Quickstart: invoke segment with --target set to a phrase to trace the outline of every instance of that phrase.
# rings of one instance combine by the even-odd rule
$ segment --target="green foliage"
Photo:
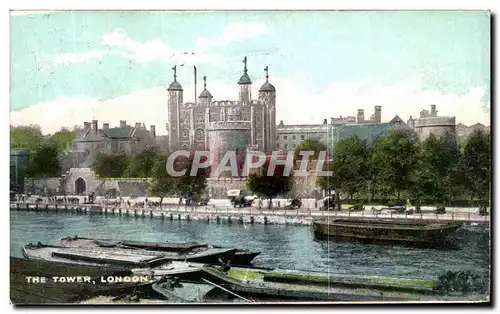
[[[61,167],[58,156],[59,152],[57,148],[49,143],[41,144],[36,149],[34,154],[26,166],[25,173],[27,177],[38,178],[46,178],[59,176],[61,171]]]
[[[308,139],[298,145],[295,150],[294,157],[295,160],[301,160],[302,158],[303,157],[299,155],[300,152],[305,151],[314,151],[314,155],[309,157],[309,160],[318,160],[320,151],[326,151],[327,147],[322,143],[316,140]]]
[[[490,194],[491,182],[491,139],[490,135],[477,129],[470,135],[464,148],[461,168],[465,175],[463,183],[465,187],[469,192],[472,198],[488,198]]]
[[[185,175],[174,177],[167,172],[166,166],[168,158],[165,156],[159,156],[156,160],[152,173],[152,178],[150,186],[150,191],[152,195],[163,198],[168,195],[175,196],[191,201],[199,201],[206,189],[207,179],[210,174],[210,168],[199,169],[196,176],[192,176],[190,175],[193,163],[193,158],[179,158],[174,168],[177,171],[181,171],[185,170]]]
[[[185,174],[179,177],[174,177],[175,185],[175,190],[178,196],[184,199],[191,201],[200,201],[202,195],[206,189],[207,179],[210,174],[210,168],[203,168],[197,170],[196,176],[191,176],[191,172],[193,164],[193,158],[186,158],[182,157],[177,168],[179,172],[185,170]]]
[[[157,160],[158,155],[155,149],[151,149],[143,152],[137,155],[130,157],[128,161],[128,167],[127,172],[130,177],[142,177],[147,178],[151,176]]]
[[[436,203],[441,203],[446,202],[453,198],[457,186],[455,183],[457,167],[460,157],[460,151],[456,143],[442,138],[437,138],[431,134],[419,147],[418,152],[417,167],[414,172],[413,177],[413,184],[411,190],[416,197],[422,197],[426,196],[427,198],[434,199]]]
[[[361,140],[359,137],[355,136],[341,141],[336,144],[333,153],[332,165],[340,188],[341,189],[351,196],[357,192],[365,188],[369,177],[370,161],[370,151],[366,140]]]
[[[64,128],[59,131],[55,133],[46,140],[57,148],[59,152],[68,152],[71,144],[72,144],[76,136],[76,132]]]
[[[276,166],[274,175],[268,176],[269,160],[268,160],[265,165],[260,168],[259,171],[250,174],[247,178],[246,184],[248,189],[259,196],[271,200],[281,194],[285,194],[291,190],[292,180],[291,174],[287,176],[283,175],[284,166],[280,165]]]
[[[96,173],[100,177],[124,177],[129,166],[128,161],[129,157],[125,155],[103,154],[101,153],[96,155],[94,159],[93,168]]]
[[[12,127],[11,125],[10,132],[10,149],[23,149],[31,151],[35,151],[39,148],[43,141],[43,136],[40,127],[36,125],[32,125],[28,126],[24,126]]]
[[[402,192],[411,187],[411,175],[417,165],[417,147],[414,139],[409,134],[395,131],[381,138],[375,143],[372,155],[372,166],[376,169],[378,176],[378,183],[381,189],[387,192],[395,192],[399,201]]]
[[[167,156],[158,156],[156,160],[153,168],[152,177],[149,187],[150,193],[152,196],[156,196],[162,199],[168,195],[175,195],[175,183],[174,178],[169,175],[166,170]]]

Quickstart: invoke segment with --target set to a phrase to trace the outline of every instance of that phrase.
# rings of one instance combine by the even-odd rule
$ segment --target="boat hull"
[[[366,242],[395,242],[422,245],[430,245],[443,244],[449,241],[462,224],[458,223],[445,223],[441,224],[420,222],[391,220],[357,220],[340,219],[328,221],[322,220],[313,222],[313,230],[316,238],[323,238],[330,237],[346,239],[351,239]]]
[[[94,248],[101,247],[121,247],[129,249],[163,252],[176,252],[179,254],[185,254],[188,256],[187,260],[192,262],[209,263],[218,263],[219,255],[211,257],[210,256],[199,258],[189,258],[188,253],[195,250],[211,249],[219,249],[224,250],[224,248],[219,246],[212,246],[204,244],[192,243],[179,243],[157,242],[149,242],[122,240],[100,239],[73,237],[68,237],[61,239],[60,244],[63,247],[90,247]],[[260,252],[254,252],[243,250],[235,250],[234,255],[230,254],[224,254],[225,259],[230,259],[233,265],[250,265],[254,258],[260,254]],[[184,260],[182,258],[177,260]]]

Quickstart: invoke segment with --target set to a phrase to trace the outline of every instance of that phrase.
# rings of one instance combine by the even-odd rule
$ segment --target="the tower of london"
[[[254,150],[267,151],[273,150],[276,145],[276,88],[269,82],[268,67],[265,67],[266,81],[259,89],[258,99],[253,99],[251,94],[252,82],[247,70],[247,57],[243,59],[244,66],[243,73],[238,82],[239,88],[239,100],[225,100],[213,101],[213,97],[207,88],[207,80],[204,76],[204,89],[199,96],[197,102],[183,103],[183,88],[177,80],[176,67],[174,67],[174,80],[168,88],[168,113],[169,151],[184,150],[201,150],[210,151],[216,160],[226,152],[230,150],[242,152],[249,148]]]

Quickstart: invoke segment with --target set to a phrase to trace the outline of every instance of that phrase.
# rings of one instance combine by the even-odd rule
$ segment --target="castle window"
[[[204,140],[205,136],[205,134],[203,130],[202,129],[198,129],[196,132],[196,139],[197,141],[201,141]]]
[[[279,141],[279,136],[278,137],[277,135],[276,140]]]
[[[294,134],[292,137],[292,140],[296,140],[296,136]]]
[[[293,144],[293,148],[296,148],[296,144]]]
[[[288,145],[286,144],[284,144],[284,148],[287,149],[288,147]]]
[[[287,136],[286,135],[282,138],[286,141],[287,140]]]
[[[305,136],[303,135],[301,135],[301,140],[305,140]]]

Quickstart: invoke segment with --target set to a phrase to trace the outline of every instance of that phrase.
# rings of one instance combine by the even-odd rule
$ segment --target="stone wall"
[[[61,178],[45,178],[41,179],[25,178],[25,194],[42,195],[52,195],[61,193]]]

